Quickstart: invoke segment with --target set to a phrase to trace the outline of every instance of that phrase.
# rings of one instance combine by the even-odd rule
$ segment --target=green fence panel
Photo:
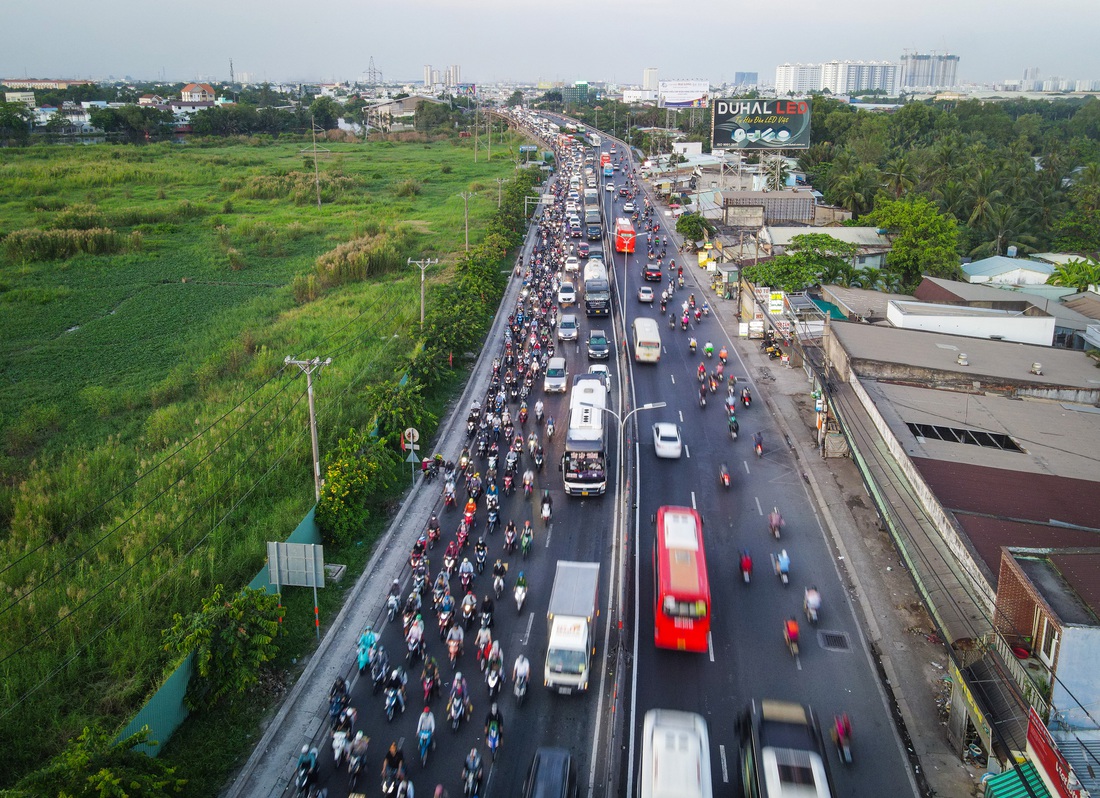
[[[315,520],[315,514],[316,506],[307,514],[287,539],[285,542],[311,544],[318,544],[322,543],[321,534]],[[277,592],[277,587],[269,581],[269,571],[265,565],[248,586],[252,589],[265,589],[272,594]]]
[[[163,746],[188,715],[184,699],[192,672],[193,655],[188,655],[181,664],[166,680],[145,705],[122,731],[116,741],[120,741],[140,731],[143,727],[148,726],[150,730],[149,743],[140,747],[147,755],[155,757]]]

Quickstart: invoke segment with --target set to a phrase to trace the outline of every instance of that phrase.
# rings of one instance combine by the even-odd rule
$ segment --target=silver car
[[[557,331],[558,340],[563,341],[573,341],[577,340],[579,332],[579,323],[576,314],[564,314],[558,324]]]

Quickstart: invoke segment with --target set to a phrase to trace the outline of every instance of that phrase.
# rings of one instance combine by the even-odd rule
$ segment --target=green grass
[[[420,276],[415,267],[329,288],[316,301],[297,305],[290,287],[296,276],[311,273],[319,257],[352,239],[381,234],[400,258],[453,257],[463,246],[461,190],[478,192],[470,202],[471,243],[496,209],[497,178],[514,174],[510,159],[474,162],[468,143],[326,144],[333,153],[321,161],[323,206],[316,208],[312,173],[295,143],[201,147],[169,145],[7,150],[0,166],[0,237],[20,229],[73,229],[103,223],[128,242],[123,254],[0,263],[0,628],[0,789],[53,753],[86,722],[122,726],[171,665],[159,639],[174,612],[190,613],[215,584],[245,585],[263,563],[263,541],[284,539],[313,503],[303,378],[296,368],[283,370],[283,357],[333,356],[315,380],[322,452],[348,430],[369,423],[372,410],[361,401],[364,387],[400,372],[417,345]],[[310,644],[288,636],[285,656],[302,655]],[[252,713],[235,739],[245,746],[256,721]],[[332,589],[323,600],[338,603],[341,591]],[[244,700],[238,708],[255,712],[258,703]]]

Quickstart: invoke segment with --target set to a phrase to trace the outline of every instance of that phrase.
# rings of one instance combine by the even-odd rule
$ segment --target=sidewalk
[[[817,452],[814,405],[811,382],[804,371],[780,366],[780,361],[768,359],[755,341],[738,338],[737,301],[719,299],[709,288],[709,276],[691,260],[684,260],[685,288],[706,299],[748,369],[747,379],[758,400],[763,400],[788,441],[828,531],[832,547],[888,697],[920,787],[926,796],[980,796],[979,773],[959,760],[948,747],[945,709],[951,685],[946,680],[947,653],[942,643],[928,637],[934,626],[888,533],[880,525],[876,510],[866,493],[860,473],[850,458],[823,459]],[[680,247],[669,217],[662,216],[661,224]]]

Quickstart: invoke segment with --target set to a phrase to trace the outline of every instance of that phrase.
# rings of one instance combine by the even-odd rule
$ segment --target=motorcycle
[[[411,665],[415,661],[417,657],[423,658],[426,648],[423,638],[416,640],[410,637],[406,641],[407,649],[406,662]]]
[[[504,491],[505,495],[510,496],[514,493],[515,486],[514,485],[514,478],[512,473],[505,473],[504,478]]]
[[[376,695],[384,685],[388,670],[388,657],[383,649],[376,649],[375,656],[371,663],[371,676],[373,685],[372,692]]]
[[[453,615],[453,610],[444,610],[439,612],[438,617],[438,623],[440,638],[441,640],[445,638],[450,626]]]
[[[536,466],[536,470],[541,471],[543,467],[544,463],[544,455],[541,449],[535,452],[534,458],[534,462]]]
[[[821,603],[820,595],[815,593],[812,597],[808,589],[804,595],[804,601],[803,608],[808,621],[813,625],[817,624]]]
[[[554,422],[551,418],[547,423],[546,428],[547,438],[548,440],[553,437],[554,429]]]
[[[527,589],[525,586],[517,584],[514,589],[514,597],[517,609],[517,614],[522,613],[522,609],[527,595]]]
[[[720,467],[720,482],[725,488],[729,488],[731,485],[731,476],[727,466],[724,462]]]
[[[476,613],[474,605],[466,603],[463,603],[462,616],[462,621],[464,628],[468,631],[471,627],[475,618]]]
[[[397,596],[390,594],[387,599],[387,617],[389,622],[393,622],[395,619],[400,609],[400,603]]]
[[[398,691],[396,687],[389,687],[386,692],[385,703],[385,712],[388,722],[392,721],[395,713],[399,704]]]
[[[518,703],[522,704],[524,700],[527,690],[528,677],[524,676],[520,676],[515,680],[514,689],[513,691]]]
[[[742,393],[741,397],[743,405],[747,408],[751,405],[752,399],[750,394],[747,391]]]
[[[457,732],[463,718],[464,712],[463,702],[452,695],[448,703],[448,716],[453,730]]]
[[[433,695],[439,693],[439,685],[434,675],[426,672],[422,678],[422,685],[425,704],[429,703]]]
[[[831,733],[833,741],[837,748],[838,756],[843,763],[848,764],[852,764],[853,760],[851,745],[851,726],[846,714],[835,719]]]
[[[689,317],[685,314],[681,320],[681,327],[682,331],[686,331],[688,327],[689,321]]]
[[[440,541],[441,535],[441,531],[438,525],[429,526],[427,531],[428,543],[429,549],[434,549],[435,545]]]
[[[371,648],[360,643],[357,649],[357,661],[359,673],[363,674],[369,666],[371,655]]]
[[[705,408],[707,403],[706,397],[705,393],[700,393],[699,400],[699,404],[700,408]]]
[[[495,508],[489,510],[487,516],[487,524],[488,534],[492,535],[499,524],[499,510]]]
[[[517,543],[516,538],[516,533],[513,528],[506,529],[504,544],[504,549],[506,553],[510,555],[515,551]]]
[[[312,768],[309,761],[305,761],[298,765],[295,776],[295,785],[299,798],[306,796],[310,789],[317,779],[317,768],[315,764]],[[314,748],[310,750],[313,760],[316,760],[318,749]]]
[[[354,792],[356,784],[364,766],[363,756],[352,754],[349,759],[348,767],[349,775],[349,792]]]
[[[473,574],[470,572],[462,572],[460,575],[460,581],[463,594],[470,591],[473,579]]]
[[[331,746],[333,751],[335,768],[340,768],[347,752],[350,747],[349,733],[346,729],[333,732]]]
[[[747,551],[742,551],[740,559],[740,569],[744,583],[747,584],[750,582],[752,571],[752,560]]]
[[[457,565],[455,555],[445,554],[443,561],[443,568],[449,578],[453,576]]]
[[[523,483],[524,498],[528,500],[531,496],[533,489],[533,482],[525,479]]]
[[[461,646],[457,640],[452,639],[447,641],[448,651],[448,655],[453,669],[456,667],[458,659],[461,654]]]
[[[756,454],[758,458],[762,457],[763,451],[762,443],[756,441],[754,448]]]
[[[463,782],[464,797],[469,798],[479,795],[479,788],[480,780],[479,771],[464,771]]]
[[[489,725],[486,740],[487,745],[490,750],[493,759],[495,762],[496,753],[500,743],[500,732],[499,727],[496,721],[492,721]]]
[[[551,519],[552,515],[552,503],[547,499],[543,499],[541,506],[541,517],[544,523],[548,523]]]
[[[454,482],[447,482],[443,495],[444,508],[453,508],[457,506],[457,503]]]
[[[696,352],[697,348],[697,343],[695,339],[691,339],[689,342],[689,346],[690,352],[693,356]]]
[[[432,735],[429,730],[425,729],[418,733],[419,750],[422,767],[426,767],[428,752],[431,746],[432,739]]]
[[[533,534],[530,527],[525,527],[520,536],[520,545],[523,559],[527,559],[531,550],[533,542]]]
[[[503,679],[501,670],[495,664],[487,668],[486,675],[486,682],[490,699],[493,699],[501,692]]]
[[[464,517],[456,533],[456,539],[460,549],[465,550],[468,544],[470,526]]]
[[[784,586],[789,585],[789,559],[786,554],[785,548],[778,557],[773,554],[772,558],[776,575]]]
[[[475,553],[475,566],[478,574],[483,573],[487,556],[487,551],[486,547],[481,549],[477,549]]]

